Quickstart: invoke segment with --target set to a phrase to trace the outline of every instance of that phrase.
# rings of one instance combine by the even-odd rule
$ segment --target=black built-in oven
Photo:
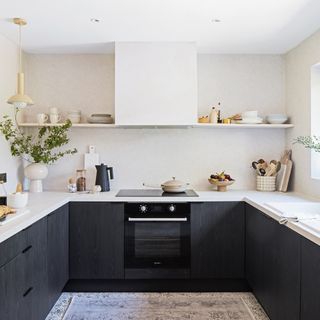
[[[127,279],[170,278],[188,278],[190,275],[190,203],[125,203],[125,276]]]

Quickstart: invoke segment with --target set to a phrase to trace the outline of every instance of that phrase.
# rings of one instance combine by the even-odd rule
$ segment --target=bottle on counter
[[[214,107],[212,107],[212,109],[210,113],[209,119],[210,123],[218,123],[218,110]]]
[[[77,169],[77,173],[76,184],[77,190],[78,192],[82,192],[86,191],[86,170],[82,169],[78,170]]]

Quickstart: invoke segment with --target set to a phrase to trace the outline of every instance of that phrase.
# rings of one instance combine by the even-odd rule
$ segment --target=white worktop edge
[[[0,227],[0,243],[6,240],[49,214],[60,207],[70,202],[146,202],[207,202],[230,201],[243,201],[251,205],[277,221],[279,218],[279,214],[264,204],[267,202],[282,202],[286,201],[291,202],[312,201],[306,197],[295,193],[286,193],[272,192],[266,193],[254,191],[238,190],[231,190],[227,192],[203,191],[197,191],[199,197],[176,197],[164,198],[150,197],[146,198],[138,197],[115,197],[117,191],[112,191],[107,193],[93,194],[71,194],[64,192],[44,192],[40,194],[29,194],[30,198],[28,208],[31,212],[9,223]],[[294,222],[288,222],[287,227],[320,246],[320,235]]]

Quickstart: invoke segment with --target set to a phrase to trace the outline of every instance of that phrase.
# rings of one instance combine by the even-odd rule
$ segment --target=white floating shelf
[[[83,123],[79,123],[77,124],[73,124],[72,127],[77,128],[113,128],[118,127],[117,125],[113,124],[97,124]],[[19,123],[18,126],[21,127],[46,127],[61,126],[65,124],[63,123],[54,124],[48,123],[44,124],[32,123]]]
[[[98,124],[82,123],[77,124],[73,124],[72,127],[75,128],[125,128],[129,129],[140,128],[195,128],[218,129],[278,129],[285,129],[292,128],[295,126],[292,124],[219,124],[203,123],[180,125],[127,125],[105,124]],[[20,123],[19,126],[22,127],[42,127],[59,126],[63,125],[62,123],[56,124],[52,124],[50,123],[41,125],[37,123]]]
[[[292,124],[264,124],[266,123],[260,124],[221,124],[203,123],[199,123],[191,126],[198,128],[211,128],[226,129],[243,128],[262,129],[283,129],[292,128],[295,126]]]

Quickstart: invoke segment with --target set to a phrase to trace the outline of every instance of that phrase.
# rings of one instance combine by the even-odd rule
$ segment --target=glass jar
[[[82,169],[81,170],[77,170],[76,181],[77,190],[78,192],[82,192],[86,191],[86,170]]]

